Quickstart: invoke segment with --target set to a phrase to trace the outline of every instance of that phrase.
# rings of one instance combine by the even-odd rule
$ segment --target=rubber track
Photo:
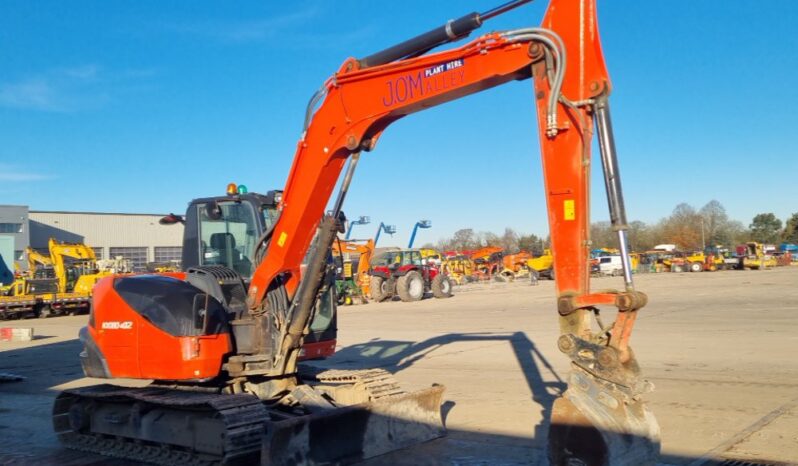
[[[67,448],[120,458],[168,466],[176,464],[184,464],[200,466],[214,464],[250,464],[259,457],[264,431],[264,423],[270,419],[265,407],[256,397],[249,395],[211,394],[152,388],[132,389],[107,385],[67,390],[58,396],[53,411],[53,422],[59,439]],[[81,398],[88,398],[100,401],[107,400],[115,403],[127,401],[131,404],[143,402],[165,409],[173,407],[206,411],[203,415],[222,418],[226,428],[223,457],[212,457],[207,454],[198,455],[181,447],[172,447],[167,444],[156,445],[136,442],[132,439],[105,436],[100,434],[85,434],[72,431],[68,420],[70,407]]]

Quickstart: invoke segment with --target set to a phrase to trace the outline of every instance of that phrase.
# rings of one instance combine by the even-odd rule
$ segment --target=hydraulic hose
[[[554,57],[555,65],[555,72],[547,107],[547,135],[554,137],[558,133],[557,122],[557,104],[560,98],[562,86],[566,69],[567,56],[563,41],[556,33],[550,30],[542,28],[525,28],[516,30],[508,31],[502,34],[507,39],[512,42],[527,42],[536,41],[542,43],[551,52]]]

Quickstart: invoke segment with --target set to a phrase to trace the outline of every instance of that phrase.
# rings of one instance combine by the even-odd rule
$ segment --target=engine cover
[[[121,377],[143,379],[194,381],[211,379],[219,375],[224,357],[232,351],[227,312],[224,306],[211,296],[205,301],[207,317],[205,325],[198,325],[194,302],[197,295],[204,296],[204,292],[174,275],[136,275],[109,277],[98,282],[94,289],[89,325],[83,333],[85,351],[95,362],[99,359],[109,378]],[[87,375],[97,376],[99,371],[88,371]]]

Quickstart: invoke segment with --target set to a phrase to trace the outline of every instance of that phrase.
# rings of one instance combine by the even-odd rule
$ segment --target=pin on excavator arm
[[[333,212],[337,217],[361,150],[372,151],[383,131],[393,122],[407,115],[515,80],[533,78],[538,119],[561,329],[558,346],[574,363],[568,391],[554,408],[551,439],[553,462],[564,463],[584,445],[601,445],[586,453],[615,464],[639,464],[652,461],[658,449],[658,426],[639,398],[645,387],[628,343],[636,315],[647,299],[633,287],[625,234],[626,222],[609,116],[608,96],[611,89],[598,34],[595,0],[552,0],[540,28],[528,28],[485,34],[457,48],[429,54],[428,50],[442,43],[465,36],[488,16],[473,14],[364,59],[349,58],[310,101],[304,129],[283,194],[281,214],[250,284],[248,304],[252,312],[269,312],[267,292],[281,282],[295,307],[305,308],[289,313],[278,358],[286,375],[292,371],[301,336],[312,316],[307,299],[316,299],[312,281],[319,280],[321,265],[299,273],[318,226],[321,232],[331,229],[323,214],[346,162],[350,160]],[[625,290],[617,292],[591,293],[589,286],[589,194],[590,146],[595,124],[598,133],[611,219],[618,233],[624,264]],[[599,305],[615,306],[619,311],[615,324],[592,331],[593,314]],[[319,235],[319,250],[328,251],[335,232]]]

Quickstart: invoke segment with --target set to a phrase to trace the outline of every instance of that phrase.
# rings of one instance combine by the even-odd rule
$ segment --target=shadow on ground
[[[36,437],[43,437],[45,441],[33,442],[33,437],[21,438],[14,443],[13,436],[7,437],[0,452],[0,464],[28,465],[107,466],[135,465],[139,463],[66,450],[58,447],[51,429],[49,409],[56,394],[52,387],[82,378],[78,355],[81,349],[78,339],[62,342],[0,352],[0,372],[11,372],[26,377],[25,381],[0,384],[0,422],[0,435],[8,436],[24,423],[32,427]],[[457,342],[508,341],[523,371],[535,403],[539,404],[546,420],[535,428],[535,439],[546,439],[549,419],[554,399],[566,389],[564,381],[524,333],[502,333],[453,333],[418,342],[375,340],[343,348],[330,360],[318,363],[322,365],[333,364],[340,368],[381,367],[393,372],[399,372],[434,354],[436,350]],[[446,465],[459,466],[549,464],[541,441],[526,437],[453,429],[443,438],[367,460],[363,465]],[[779,463],[761,459],[738,461],[664,455],[658,460],[661,465],[775,465]],[[35,394],[42,405],[39,409],[28,409],[13,400]],[[448,401],[441,407],[444,417],[455,404]],[[554,381],[545,381],[542,373],[550,373]]]
[[[82,378],[83,374],[79,360],[79,354],[82,349],[80,341],[75,339],[67,341],[9,350],[0,352],[0,372],[9,373],[25,377],[25,382],[5,383],[0,385],[0,394],[7,392],[14,392],[30,394],[38,394],[51,387]]]
[[[451,333],[416,342],[374,339],[368,342],[349,346],[338,350],[334,356],[320,365],[352,369],[379,367],[394,373],[402,371],[447,345],[465,342],[505,342],[509,343],[522,371],[535,403],[541,407],[544,422],[535,427],[535,439],[545,439],[553,401],[567,388],[565,382],[531,340],[522,331],[512,333]],[[548,372],[556,380],[552,382],[544,381],[542,371]],[[444,416],[451,409],[452,405],[444,407]]]

